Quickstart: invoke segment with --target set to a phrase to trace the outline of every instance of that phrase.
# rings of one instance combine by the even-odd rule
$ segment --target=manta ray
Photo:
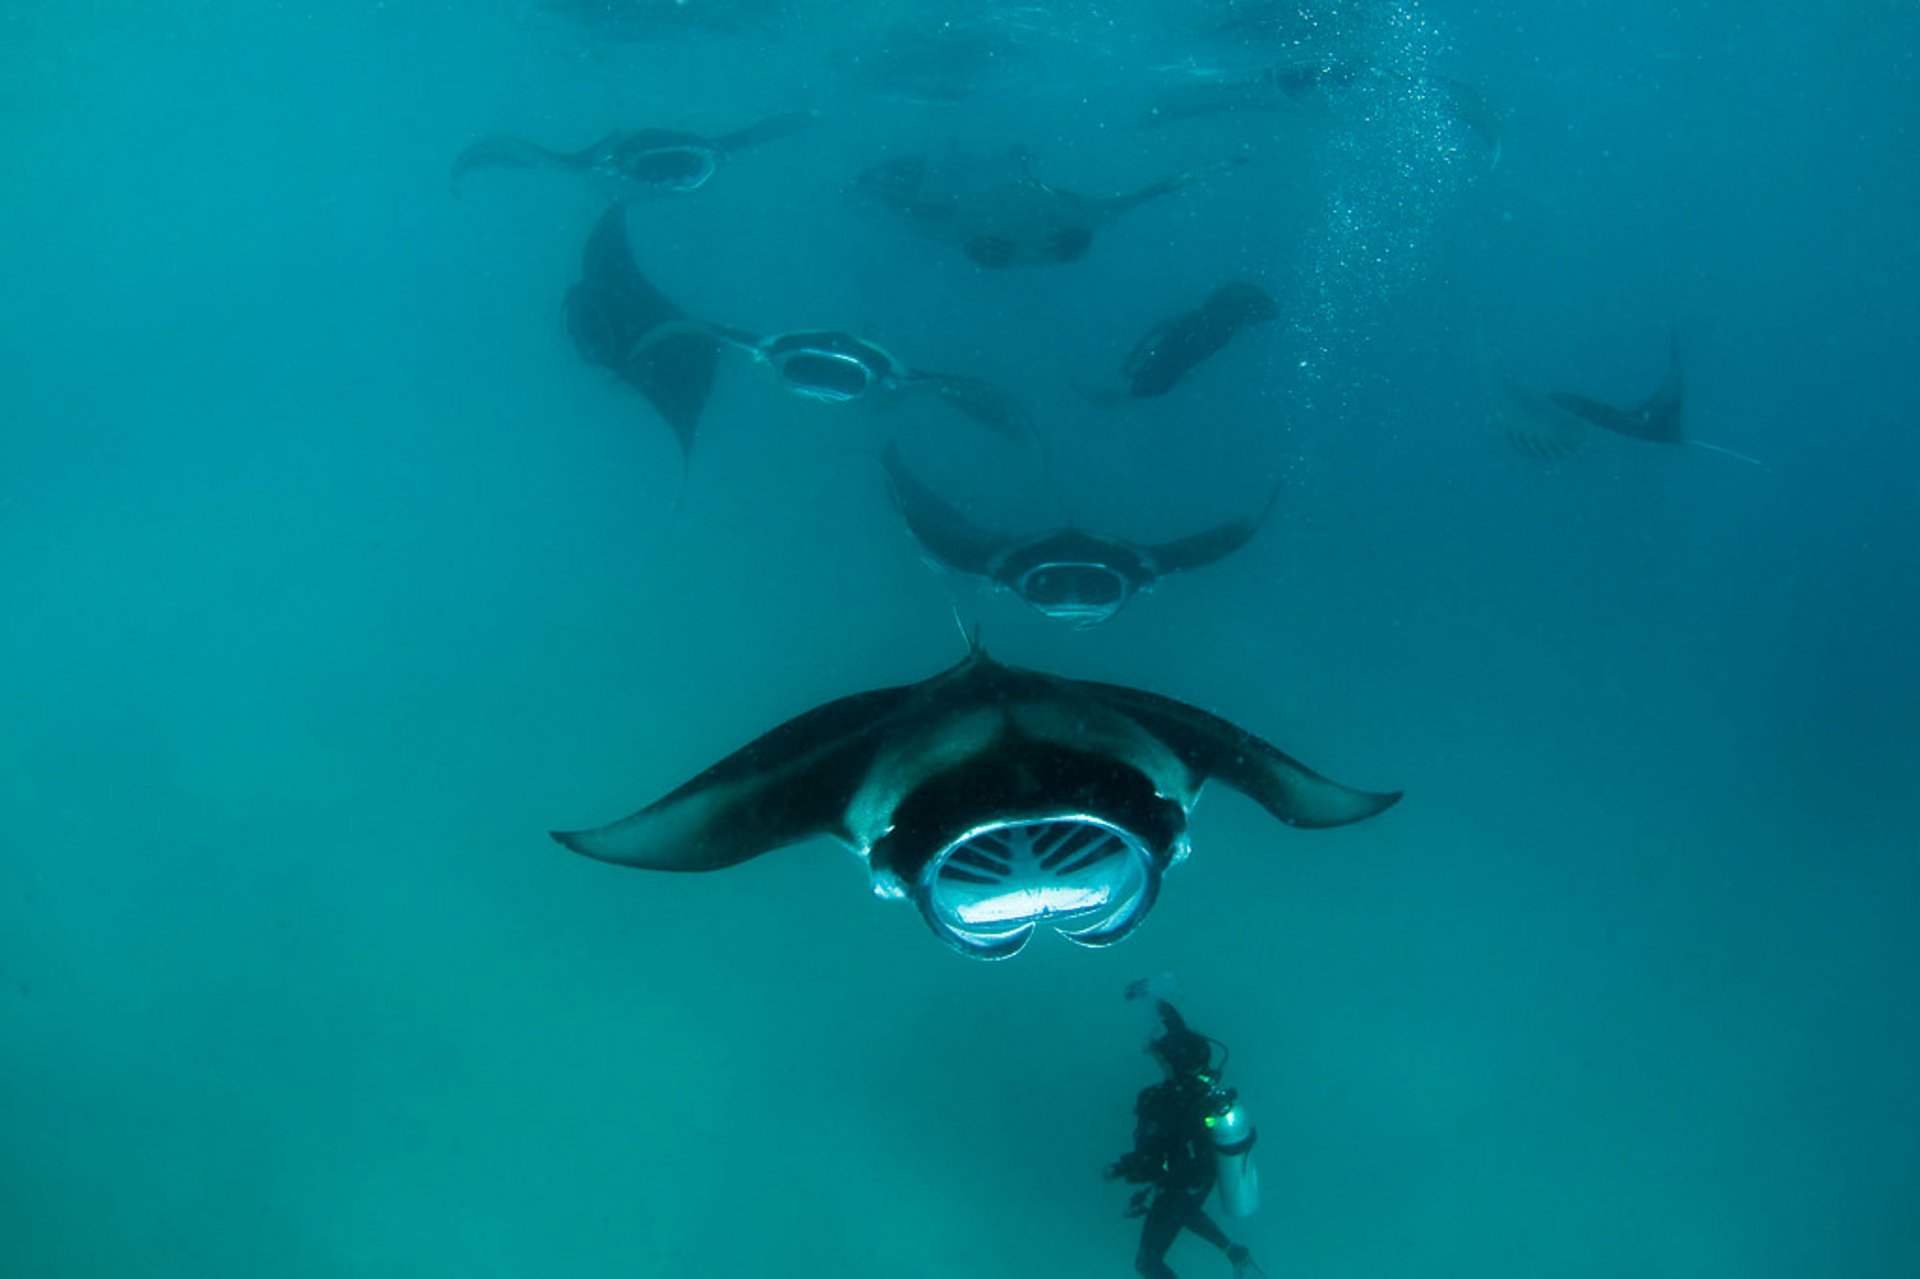
[[[925,236],[957,243],[976,264],[990,268],[1075,262],[1087,254],[1100,227],[1145,202],[1171,194],[1200,179],[1244,163],[1243,156],[1199,166],[1121,195],[1087,195],[1054,187],[1033,175],[1030,154],[1018,148],[999,158],[984,158],[956,152],[939,158],[916,154],[894,157],[866,169],[856,180],[857,189]]]
[[[1068,526],[1021,537],[982,528],[937,495],[905,465],[896,447],[890,445],[882,457],[896,504],[914,538],[935,567],[979,578],[1014,594],[1042,614],[1085,628],[1109,620],[1137,594],[1150,589],[1162,576],[1215,563],[1239,549],[1257,533],[1278,494],[1277,488],[1257,516],[1238,519],[1162,544],[1141,544]]]
[[[1120,685],[1077,680],[1000,664],[974,638],[963,661],[928,680],[841,697],[790,719],[625,819],[599,829],[553,832],[562,846],[598,860],[649,870],[710,873],[824,835],[864,858],[877,896],[913,901],[936,936],[968,957],[1001,958],[1015,954],[1041,925],[1086,946],[1107,946],[1134,931],[1157,899],[1164,871],[1188,856],[1187,817],[1207,781],[1216,779],[1246,795],[1285,825],[1303,829],[1334,827],[1373,817],[1399,801],[1399,792],[1366,792],[1335,783],[1233,723],[1177,700]]]
[[[1440,75],[1414,76],[1382,67],[1362,58],[1331,57],[1315,59],[1290,59],[1244,73],[1213,71],[1190,72],[1185,80],[1158,94],[1138,122],[1141,127],[1154,127],[1192,118],[1232,112],[1277,110],[1320,112],[1366,87],[1377,87],[1433,103],[1444,117],[1465,128],[1486,147],[1497,164],[1503,131],[1499,113],[1479,90],[1463,81]]]
[[[791,136],[814,124],[815,115],[802,111],[773,117],[741,130],[715,138],[675,130],[648,128],[614,131],[578,151],[557,151],[517,137],[496,135],[481,138],[464,149],[453,162],[451,177],[456,186],[465,175],[482,168],[556,168],[576,172],[611,186],[623,197],[686,194],[703,188],[730,155],[747,148]]]
[[[742,350],[788,394],[833,405],[863,400],[885,404],[922,393],[1044,458],[1044,452],[1026,409],[1014,396],[982,378],[913,368],[877,344],[849,333],[815,330],[763,335],[690,316],[648,280],[635,259],[628,231],[625,202],[616,202],[605,211],[589,235],[583,254],[582,276],[565,297],[566,326],[583,359],[612,369],[646,398],[681,441],[683,460],[690,455],[698,423],[711,392],[721,351]]]
[[[1161,321],[1137,342],[1123,362],[1122,372],[1128,383],[1123,390],[1093,390],[1086,394],[1095,404],[1110,404],[1129,399],[1165,396],[1196,366],[1220,350],[1242,329],[1278,318],[1278,307],[1268,292],[1246,281],[1233,281],[1218,288],[1201,306]]]
[[[1618,407],[1584,395],[1568,392],[1539,393],[1513,386],[1506,389],[1513,412],[1506,419],[1506,438],[1517,452],[1542,460],[1557,461],[1584,451],[1590,446],[1594,428],[1648,443],[1695,446],[1759,466],[1756,458],[1684,435],[1685,380],[1677,335],[1670,335],[1667,370],[1655,392],[1633,407]]]

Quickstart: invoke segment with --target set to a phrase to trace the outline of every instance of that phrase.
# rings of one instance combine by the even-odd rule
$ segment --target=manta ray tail
[[[503,135],[483,137],[465,149],[454,159],[450,179],[457,185],[466,174],[481,168],[575,167],[578,163],[575,157],[546,148],[526,140]]]
[[[1765,466],[1758,458],[1725,447],[1695,439],[1686,439],[1683,443],[1719,454],[1725,455],[1755,466]]]

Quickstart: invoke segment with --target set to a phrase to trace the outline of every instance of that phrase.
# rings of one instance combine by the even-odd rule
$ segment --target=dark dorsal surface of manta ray
[[[1636,406],[1622,409],[1579,394],[1560,392],[1548,393],[1545,398],[1554,407],[1583,422],[1618,434],[1653,443],[1678,443],[1682,441],[1682,417],[1685,397],[1684,374],[1677,337],[1670,338],[1667,369],[1660,384],[1650,396]]]
[[[646,279],[635,264],[628,237],[625,202],[616,202],[603,213],[588,237],[583,254],[581,279],[568,290],[563,303],[567,330],[583,359],[608,368],[641,393],[672,429],[681,446],[683,461],[690,453],[698,423],[711,392],[722,345],[717,338],[688,323],[685,313]]]
[[[704,188],[730,155],[749,147],[791,136],[810,126],[816,117],[805,111],[780,115],[715,139],[680,131],[652,128],[616,131],[577,151],[557,151],[517,137],[495,135],[479,139],[456,156],[450,176],[457,185],[466,174],[482,168],[556,168],[577,172],[613,187],[622,197],[686,194]]]
[[[1759,466],[1759,460],[1725,447],[1688,437],[1684,431],[1685,381],[1677,334],[1670,337],[1667,369],[1658,387],[1646,399],[1630,407],[1620,407],[1573,392],[1539,393],[1508,387],[1508,397],[1514,412],[1508,416],[1507,439],[1517,452],[1543,460],[1556,461],[1586,450],[1593,427],[1647,443],[1695,446]]]
[[[1257,516],[1229,521],[1169,543],[1141,544],[1069,527],[1018,537],[980,527],[937,495],[905,465],[896,447],[890,445],[882,458],[895,501],[914,538],[934,566],[985,580],[1014,594],[1042,614],[1085,628],[1109,620],[1139,592],[1150,589],[1162,576],[1211,564],[1238,550],[1256,534],[1278,494],[1277,488]]]
[[[878,896],[913,901],[936,936],[966,956],[1010,957],[1043,925],[1089,947],[1112,944],[1134,931],[1157,899],[1163,873],[1188,855],[1187,818],[1205,783],[1215,779],[1241,792],[1289,827],[1316,829],[1358,822],[1392,806],[1400,795],[1355,790],[1333,782],[1232,723],[1174,699],[1118,685],[1076,680],[1000,664],[975,645],[959,664],[922,682],[842,697],[788,720],[631,816],[599,829],[553,833],[560,844],[592,858],[637,868],[686,872],[719,870],[821,835],[834,838],[865,859]]]
[[[1032,173],[1029,153],[1017,148],[1003,157],[985,158],[956,153],[941,158],[918,154],[895,157],[866,169],[856,180],[857,189],[925,236],[957,243],[976,264],[990,268],[1075,262],[1087,254],[1099,229],[1116,217],[1148,201],[1171,194],[1201,178],[1237,166],[1242,156],[1193,168],[1125,194],[1105,196],[1076,193],[1046,184]]]
[[[1280,312],[1273,298],[1264,290],[1249,282],[1235,281],[1221,286],[1199,307],[1163,320],[1138,341],[1123,362],[1122,371],[1128,385],[1122,390],[1093,391],[1089,397],[1097,403],[1164,396],[1196,366],[1225,347],[1244,328],[1276,319]]]

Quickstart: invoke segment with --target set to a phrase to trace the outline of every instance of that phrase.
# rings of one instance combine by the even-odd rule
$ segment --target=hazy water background
[[[1132,1093],[1151,1076],[1122,983],[1170,967],[1260,1119],[1267,1208],[1241,1232],[1276,1275],[1912,1275],[1920,1266],[1915,1016],[1920,452],[1915,436],[1915,10],[1896,4],[1323,5],[1374,55],[1478,84],[1507,117],[1502,160],[1491,169],[1418,102],[1324,117],[1226,116],[1135,134],[1146,69],[1187,58],[1259,65],[1146,5],[1062,7],[1044,57],[961,108],[876,102],[829,55],[902,7],[820,6],[772,29],[622,44],[526,6],[19,3],[0,14],[0,978],[0,1272],[9,1275],[1125,1275],[1135,1236],[1098,1169],[1127,1143]],[[777,721],[833,695],[928,675],[960,656],[949,600],[1008,661],[1146,686],[1223,712],[1345,781],[1408,790],[1399,810],[1345,832],[1290,833],[1224,789],[1196,810],[1195,848],[1139,936],[1105,953],[1045,944],[999,966],[954,957],[824,843],[710,877],[646,877],[563,855],[543,831],[622,815]],[[920,565],[870,458],[911,417],[828,414],[726,369],[677,515],[672,437],[568,346],[556,314],[599,197],[547,174],[483,175],[453,197],[446,164],[477,133],[505,130],[573,146],[621,124],[724,131],[803,103],[826,116],[816,132],[741,158],[698,197],[634,210],[647,267],[690,309],[761,328],[850,326],[922,364],[991,375],[1032,402],[1060,460],[1055,491],[982,492],[982,513],[1161,538],[1242,510],[1286,479],[1271,526],[1233,561],[1164,585],[1105,628],[1076,634]],[[1245,147],[1253,164],[1113,224],[1078,266],[992,274],[846,200],[842,184],[879,155],[948,142],[1031,146],[1050,181],[1112,191]],[[1688,352],[1690,430],[1767,464],[1615,441],[1553,468],[1515,457],[1486,422],[1486,385],[1504,375],[1628,401],[1657,379],[1670,323]],[[1233,274],[1262,279],[1287,309],[1159,405],[1103,416],[1078,400],[1147,325]],[[1003,458],[959,441],[932,475],[976,488]],[[1172,1259],[1188,1275],[1225,1272],[1188,1240]]]

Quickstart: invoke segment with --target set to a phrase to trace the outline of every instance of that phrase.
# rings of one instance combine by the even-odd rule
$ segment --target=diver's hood
[[[1187,854],[1184,808],[1158,792],[1143,772],[1112,759],[1045,742],[1025,741],[1012,750],[977,756],[926,779],[897,803],[890,830],[870,850],[870,865],[878,893],[912,898],[936,935],[962,953],[979,958],[1011,957],[1043,925],[1084,946],[1104,946],[1122,939],[1140,923],[1157,898],[1162,872]]]

